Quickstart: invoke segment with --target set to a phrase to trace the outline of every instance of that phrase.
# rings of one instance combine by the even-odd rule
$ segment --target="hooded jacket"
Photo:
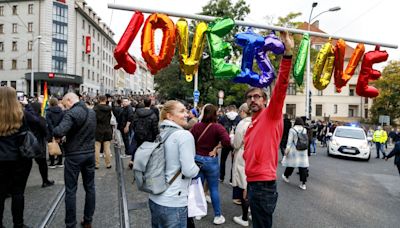
[[[53,133],[53,129],[60,123],[64,115],[64,113],[62,109],[58,106],[52,106],[48,108],[46,112],[46,120],[50,138],[52,138]]]
[[[112,108],[106,104],[98,104],[92,109],[95,111],[96,115],[96,120],[97,120],[95,137],[96,141],[102,142],[105,141],[111,141],[112,137],[112,127],[110,123],[111,118],[111,114]]]
[[[158,122],[158,118],[153,110],[148,108],[140,108],[135,111],[135,113],[133,123],[134,130],[135,134],[135,139],[139,141],[154,141],[159,133]],[[144,125],[145,129],[141,129]]]

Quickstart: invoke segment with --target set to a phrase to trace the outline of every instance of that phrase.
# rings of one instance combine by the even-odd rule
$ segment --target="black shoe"
[[[53,180],[49,181],[50,180],[47,181],[42,184],[42,188],[48,187],[54,185],[55,183]]]
[[[107,169],[111,169],[112,168],[111,164],[110,166],[106,167]]]
[[[84,228],[91,228],[92,227],[90,223],[87,223],[82,220],[81,222],[81,226]]]

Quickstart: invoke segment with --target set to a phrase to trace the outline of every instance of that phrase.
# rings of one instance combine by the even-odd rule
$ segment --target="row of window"
[[[90,70],[91,69],[87,69],[86,79],[91,80],[97,83],[100,83],[102,79],[100,79],[100,76],[98,72],[96,75],[96,80],[95,77],[95,72]],[[112,86],[114,83],[115,82],[111,79],[104,77],[105,81],[104,80],[105,86]],[[82,78],[85,78],[85,68],[83,67],[82,66],[81,71]]]
[[[295,118],[296,116],[296,104],[286,104],[286,113],[288,114],[289,118]],[[359,106],[357,105],[349,105],[348,108],[348,116],[351,117],[359,117]],[[323,105],[321,104],[316,104],[315,107],[315,116],[323,116]],[[338,112],[338,105],[334,104],[333,107],[333,114],[337,114]],[[364,109],[364,118],[368,118],[368,109]]]
[[[98,32],[96,34],[96,32],[95,28],[91,28],[93,27],[89,24],[88,25],[88,32],[89,36],[91,34],[93,39],[94,38],[95,38],[97,34],[97,41],[100,41],[100,32],[96,31]],[[103,46],[111,51],[112,51],[112,47],[113,48],[110,42],[104,37],[103,38]],[[85,30],[86,25],[85,27],[86,22],[85,19],[82,19],[82,29]]]
[[[59,4],[54,3],[53,8],[53,20],[61,22],[68,23],[68,9],[67,7],[63,7]]]
[[[16,64],[18,64],[17,59],[12,59],[11,62],[11,70],[16,70],[18,69],[18,65]],[[32,59],[27,59],[26,63],[27,63],[25,70],[26,69],[32,69]],[[4,60],[2,59],[0,59],[0,70],[4,70]]]
[[[12,23],[12,33],[18,33],[18,23]],[[28,30],[28,32],[32,33],[33,31],[33,22],[28,22],[27,26]],[[4,34],[4,30],[5,28],[4,24],[0,24],[0,34]]]
[[[296,95],[297,93],[296,88],[296,84],[294,83],[289,83],[287,90],[287,95]],[[356,96],[356,85],[349,85],[349,96]],[[323,90],[318,90],[316,95],[319,96],[323,96]],[[335,86],[334,88],[334,92],[335,94],[338,93],[336,90]],[[366,103],[368,103],[367,101]]]
[[[12,49],[10,50],[14,51],[18,51],[18,42],[16,41],[12,41]],[[33,46],[33,42],[32,41],[28,41],[27,44],[27,51],[32,51]],[[0,52],[4,52],[5,50],[4,46],[4,42],[0,42]]]
[[[11,6],[12,11],[12,15],[18,15],[18,5],[15,5]],[[33,14],[33,10],[34,4],[28,4],[28,14]],[[0,6],[0,16],[4,16],[4,6]]]

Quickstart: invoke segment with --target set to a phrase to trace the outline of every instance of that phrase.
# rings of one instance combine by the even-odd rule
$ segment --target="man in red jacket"
[[[282,41],[285,45],[285,52],[281,62],[277,81],[269,103],[268,108],[265,108],[267,97],[266,93],[261,88],[250,88],[246,93],[247,103],[253,113],[252,117],[252,121],[246,133],[245,138],[244,156],[245,162],[245,171],[248,183],[247,192],[252,215],[253,227],[272,227],[272,216],[276,206],[278,195],[276,188],[276,172],[278,161],[278,152],[283,130],[282,110],[289,80],[289,76],[292,60],[292,49],[294,46],[293,38],[286,32],[281,32],[281,37]]]

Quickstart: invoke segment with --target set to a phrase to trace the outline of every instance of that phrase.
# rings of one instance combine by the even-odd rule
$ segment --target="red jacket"
[[[276,180],[276,172],[278,161],[278,152],[283,130],[282,111],[288,85],[291,65],[291,57],[284,57],[281,61],[277,82],[273,91],[268,107],[264,109],[252,116],[252,122],[246,132],[245,138],[244,153],[243,157],[245,161],[245,171],[248,182]]]

